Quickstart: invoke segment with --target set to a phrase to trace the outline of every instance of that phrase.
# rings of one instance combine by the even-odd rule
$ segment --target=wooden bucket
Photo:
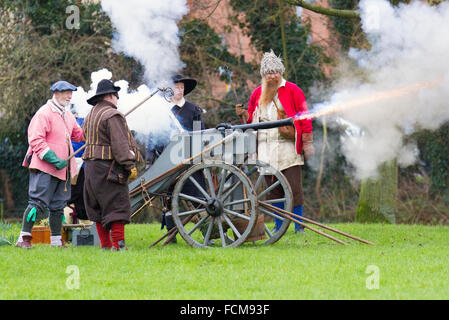
[[[50,239],[51,234],[49,226],[33,226],[31,234],[32,234],[32,238],[31,243],[34,244],[42,243],[49,244],[51,243],[51,237]],[[67,243],[67,233],[63,227],[62,232],[62,240]]]
[[[258,215],[255,226],[246,239],[245,242],[251,242],[264,239],[266,238],[265,231],[264,219],[264,215]],[[238,218],[232,220],[232,222],[235,226],[241,235],[246,229],[248,224],[248,221],[244,219]],[[236,237],[235,233],[233,237]]]

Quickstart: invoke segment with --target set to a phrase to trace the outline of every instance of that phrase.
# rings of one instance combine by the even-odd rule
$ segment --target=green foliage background
[[[113,70],[116,77],[129,79],[131,86],[139,83],[142,68],[135,61],[122,55],[118,55],[110,50],[110,41],[113,30],[108,17],[99,10],[99,4],[79,4],[80,12],[80,29],[69,29],[65,28],[65,20],[68,15],[64,9],[74,1],[62,0],[63,1],[49,0],[45,1],[3,1],[0,5],[0,35],[2,42],[0,49],[0,84],[3,88],[0,92],[0,161],[0,170],[7,172],[12,183],[12,193],[17,206],[27,200],[28,171],[21,166],[27,147],[27,127],[34,113],[51,97],[50,87],[56,80],[64,79],[79,86],[89,89],[91,73],[104,67]]]
[[[116,79],[128,79],[131,88],[141,83],[142,66],[132,59],[110,50],[110,42],[114,32],[108,17],[101,12],[99,4],[65,0],[5,0],[0,3],[0,86],[0,172],[7,172],[11,181],[12,193],[17,206],[27,199],[28,176],[26,170],[20,166],[28,144],[26,134],[28,123],[35,112],[50,96],[49,87],[53,82],[62,78],[85,88],[89,88],[91,72],[104,67],[114,71]],[[199,80],[198,88],[188,97],[207,111],[204,115],[207,127],[213,127],[220,122],[238,122],[234,112],[235,103],[247,103],[252,90],[247,83],[260,84],[259,65],[255,62],[245,62],[243,58],[230,53],[223,34],[219,34],[203,20],[187,16],[180,22],[181,58],[186,64],[184,73]],[[229,21],[226,32],[231,32],[231,25],[238,25],[250,38],[259,55],[271,49],[285,60],[287,79],[299,85],[305,93],[310,106],[327,98],[321,94],[316,95],[317,88],[325,87],[329,81],[323,71],[323,66],[334,63],[333,58],[328,56],[322,48],[310,41],[310,26],[295,14],[295,8],[277,0],[229,0],[235,13]],[[314,121],[314,137],[318,147],[327,138],[326,152],[314,159],[315,163],[305,165],[304,172],[306,203],[305,211],[311,216],[322,220],[345,221],[353,219],[359,193],[359,186],[351,181],[351,169],[341,153],[340,130],[328,128],[320,121]],[[400,171],[401,188],[414,195],[414,199],[402,193],[401,200],[402,215],[411,216],[398,221],[422,221],[422,212],[428,215],[435,214],[432,208],[442,208],[441,199],[445,201],[446,210],[449,203],[448,186],[449,151],[447,145],[449,130],[447,124],[434,132],[426,131],[418,132],[408,137],[417,142],[420,153],[420,161],[417,165]],[[331,27],[340,45],[340,50],[344,53],[351,47],[370,48],[360,27],[360,21],[331,18]],[[80,9],[80,28],[70,30],[65,27],[66,14],[65,7],[75,3]],[[223,98],[214,96],[210,80],[217,78],[228,84],[230,89]],[[355,9],[358,5],[358,0],[330,0],[331,7],[343,9]],[[423,220],[448,222],[444,216]],[[423,207],[416,219],[413,215],[418,206]],[[316,184],[319,177],[321,185],[318,190]],[[321,164],[322,176],[317,169]],[[395,4],[408,1],[391,1]]]
[[[299,85],[308,97],[309,94],[309,88],[317,82],[325,80],[325,76],[322,68],[324,63],[330,63],[330,58],[326,56],[322,48],[310,42],[310,25],[306,24],[296,15],[293,7],[284,5],[280,6],[278,1],[264,0],[251,1],[239,0],[231,0],[230,3],[237,15],[233,18],[251,39],[251,42],[259,52],[267,52],[272,49],[278,56],[285,58],[283,54],[285,48],[287,61],[283,61],[286,68],[286,79]],[[285,32],[285,43],[283,43],[281,26],[283,21]],[[239,13],[245,13],[243,20],[238,18]]]

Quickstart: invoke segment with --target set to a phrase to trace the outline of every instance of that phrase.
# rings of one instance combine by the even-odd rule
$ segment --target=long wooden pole
[[[278,211],[277,214],[281,215],[281,216],[290,220],[306,228],[310,229],[310,230],[319,234],[336,242],[343,245],[348,245],[348,244],[340,240],[325,233],[299,221],[291,216],[282,212]],[[260,204],[266,205],[263,202],[259,201],[259,205]]]
[[[149,248],[153,247],[161,241],[168,236],[171,238],[167,239],[164,245],[168,243],[178,232],[176,225],[169,230],[161,237],[150,245]],[[193,214],[191,215],[182,221],[183,225],[187,224],[196,214]]]
[[[301,216],[295,214],[268,204],[261,201],[259,201],[259,204],[261,204],[267,208],[277,211],[278,213],[281,212],[290,216],[292,216],[296,218],[301,219],[307,222],[318,226],[328,230],[350,238],[361,242],[366,244],[373,245],[375,244],[371,242],[352,235],[341,231],[337,229],[333,228],[317,222],[308,218]]]
[[[164,239],[165,238],[173,233],[178,228],[174,227],[172,228],[168,231],[161,237],[151,244],[149,247],[150,248],[154,246]]]

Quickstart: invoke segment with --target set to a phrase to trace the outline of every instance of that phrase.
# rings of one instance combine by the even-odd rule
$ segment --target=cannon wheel
[[[172,199],[172,211],[173,219],[179,233],[187,243],[194,247],[205,248],[212,246],[211,241],[214,237],[212,233],[219,234],[219,237],[215,236],[216,242],[221,242],[221,247],[236,247],[244,242],[254,227],[257,217],[257,196],[250,180],[238,167],[221,162],[203,163],[191,167],[181,176],[174,188]],[[201,197],[186,195],[181,192],[184,185],[189,179],[201,193]],[[199,171],[205,176],[206,188],[202,187],[192,176]],[[195,223],[183,225],[182,221],[193,214],[199,218]],[[236,227],[235,220],[245,221],[243,230]],[[236,192],[240,187],[240,197],[236,198]],[[186,202],[190,203],[190,208],[182,207]],[[244,210],[236,210],[234,206],[241,206]]]
[[[286,211],[292,212],[293,206],[293,196],[292,191],[287,179],[282,173],[266,163],[257,160],[255,164],[248,164],[242,165],[242,169],[247,176],[253,181],[254,188],[257,194],[257,197],[259,201],[273,205],[273,203],[283,203]],[[268,245],[272,244],[279,240],[286,232],[290,224],[290,220],[277,215],[270,210],[260,206],[258,206],[259,212],[265,215],[265,217],[276,218],[282,221],[282,225],[277,231],[272,228],[265,222],[265,232],[267,239],[260,244]],[[266,200],[267,193],[279,185],[282,189],[284,194],[283,198],[276,199]],[[267,175],[273,176],[273,180],[268,186],[264,176]],[[272,219],[264,219],[268,221]]]

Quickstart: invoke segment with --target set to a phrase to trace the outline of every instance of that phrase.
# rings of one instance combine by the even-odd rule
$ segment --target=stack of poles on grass
[[[304,227],[309,229],[338,243],[343,245],[347,245],[347,243],[342,241],[327,234],[304,223],[298,220],[302,220],[312,224],[316,225],[325,229],[339,234],[366,244],[374,245],[374,243],[360,238],[333,228],[317,222],[311,219],[301,216],[295,214],[291,212],[284,210],[263,202],[259,200],[259,204],[275,212],[281,216],[289,220],[299,224]]]
[[[258,204],[263,206],[267,209],[269,209],[275,212],[279,215],[289,220],[299,224],[304,227],[336,242],[343,245],[347,245],[349,244],[336,238],[324,232],[314,228],[308,225],[303,222],[299,221],[300,219],[314,225],[316,225],[322,228],[352,239],[369,245],[374,245],[374,243],[344,232],[334,228],[325,225],[303,216],[300,216],[288,211],[284,210],[258,200]],[[165,245],[178,233],[176,226],[169,230],[161,237],[150,245],[150,248],[154,246],[164,239],[168,237],[168,239],[162,244]],[[187,224],[196,214],[192,214],[183,220],[183,225]]]

